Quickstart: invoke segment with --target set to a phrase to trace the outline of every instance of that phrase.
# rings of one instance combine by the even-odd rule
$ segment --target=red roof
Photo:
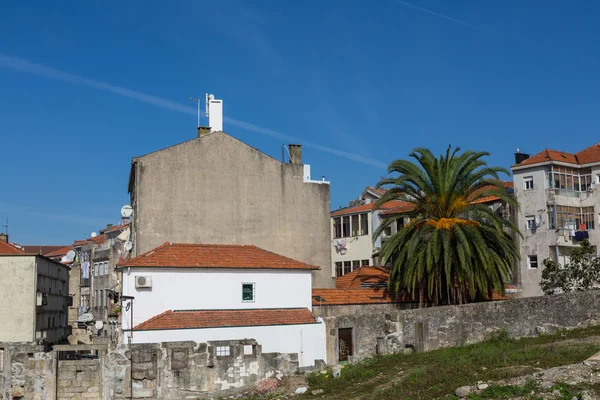
[[[292,308],[288,309],[258,309],[236,310],[197,310],[185,311],[187,310],[176,311],[168,310],[163,313],[153,317],[135,327],[134,330],[161,330],[228,327],[260,326],[283,325],[311,324],[316,322],[315,316],[306,308]]]
[[[120,267],[164,267],[219,268],[264,269],[297,269],[310,270],[319,269],[319,267],[291,259],[265,250],[252,245],[226,245],[204,244],[186,244],[165,242],[162,246],[119,264]]]
[[[312,289],[312,302],[313,306],[366,304],[404,303],[408,303],[419,302],[418,296],[414,301],[407,292],[403,292],[398,295],[394,291],[390,292],[387,288],[362,288],[358,289]]]
[[[105,228],[105,229],[100,230],[100,233],[109,233],[118,230],[124,229],[128,227],[129,226],[128,222],[127,224],[118,225]]]
[[[518,164],[513,166],[524,166],[553,161],[558,161],[573,164],[582,165],[591,163],[600,162],[600,143],[597,143],[589,147],[574,154],[562,151],[546,149],[541,152],[534,155]]]
[[[387,283],[389,276],[389,269],[384,267],[374,266],[364,266],[340,277],[336,278],[336,289],[360,289],[362,284],[378,284]]]
[[[47,254],[62,248],[65,246],[63,245],[57,245],[59,246],[51,245],[21,245],[21,249],[22,248],[24,252],[34,254],[40,254],[46,256]]]
[[[54,257],[65,256],[68,252],[69,251],[73,249],[73,247],[74,246],[70,245],[61,248],[52,252],[45,254],[46,257]]]
[[[25,254],[25,251],[24,251],[17,247],[9,243],[0,240],[0,254],[4,255],[11,254]]]
[[[351,214],[368,211],[372,210],[376,202],[370,202],[372,203],[367,203],[360,205],[348,207],[331,212],[330,216],[332,217]],[[400,206],[405,202],[398,200],[392,200],[383,204],[383,205],[379,208],[383,210],[388,209],[392,209]]]

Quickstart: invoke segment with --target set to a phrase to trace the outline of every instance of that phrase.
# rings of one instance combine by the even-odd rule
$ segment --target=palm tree
[[[504,295],[504,284],[510,277],[513,263],[518,257],[518,251],[510,233],[518,233],[516,225],[503,218],[481,202],[488,196],[495,196],[510,206],[517,207],[516,200],[509,194],[499,178],[500,173],[509,174],[506,169],[498,167],[488,167],[483,158],[490,153],[466,151],[459,154],[460,148],[449,149],[437,158],[427,149],[417,148],[410,155],[417,163],[406,160],[394,160],[387,169],[388,173],[399,175],[382,179],[376,187],[389,188],[374,206],[378,208],[390,200],[401,200],[412,203],[412,210],[401,215],[394,215],[384,221],[375,233],[375,237],[379,237],[387,226],[407,215],[411,221],[383,242],[380,255],[384,264],[391,263],[389,288],[397,291],[406,290],[415,298],[418,293],[422,305],[425,297],[435,304],[458,304],[490,298],[494,289]]]

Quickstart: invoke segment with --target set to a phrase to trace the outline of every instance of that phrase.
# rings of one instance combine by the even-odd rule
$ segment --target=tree
[[[518,251],[510,233],[519,231],[513,223],[503,218],[481,202],[486,196],[496,196],[505,203],[516,208],[516,200],[509,194],[499,178],[500,173],[509,174],[504,168],[487,166],[483,158],[490,153],[466,151],[459,154],[460,148],[449,149],[437,158],[427,149],[417,148],[409,155],[417,161],[395,160],[387,168],[388,174],[398,175],[382,179],[376,187],[389,189],[375,204],[376,209],[391,200],[401,200],[412,203],[412,210],[402,215],[393,216],[385,220],[375,233],[377,239],[387,227],[406,214],[411,221],[383,242],[380,253],[383,263],[391,263],[389,289],[406,290],[415,297],[419,294],[421,305],[426,298],[436,304],[458,304],[490,298],[494,290],[504,295],[504,283],[510,278],[513,263],[518,257]]]
[[[544,268],[540,285],[545,294],[554,294],[557,290],[564,292],[587,290],[591,289],[600,285],[600,257],[596,256],[596,249],[590,244],[589,240],[586,239],[581,242],[579,246],[573,249],[570,258],[570,262],[563,267],[555,262],[551,259],[547,259],[542,262]]]

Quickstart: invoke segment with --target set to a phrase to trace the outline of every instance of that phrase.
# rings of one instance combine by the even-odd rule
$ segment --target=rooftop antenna
[[[3,225],[5,229],[5,234],[8,235],[8,218],[6,218],[6,223]]]
[[[200,103],[201,99],[200,98],[190,97],[190,100],[198,102],[197,103],[197,127],[200,127]],[[208,112],[207,115],[208,117]]]

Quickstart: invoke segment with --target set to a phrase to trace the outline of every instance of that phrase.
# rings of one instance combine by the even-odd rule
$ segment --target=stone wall
[[[11,399],[34,400],[56,400],[55,393],[56,383],[55,378],[56,360],[53,353],[44,352],[44,347],[28,343],[0,343],[0,400]]]
[[[90,400],[103,400],[100,383],[102,378],[101,369],[101,360],[62,360],[58,362],[58,373],[57,380],[58,384],[57,393],[57,400],[79,400],[83,399]]]
[[[128,398],[139,399],[170,399],[218,397],[232,395],[249,388],[263,379],[294,374],[298,369],[298,354],[262,353],[262,348],[254,339],[245,340],[202,343],[188,342],[172,342],[156,344],[139,344],[110,346],[100,345],[55,346],[55,351],[45,352],[43,347],[26,344],[10,344],[0,343],[0,400],[78,400],[85,399],[108,400]],[[64,360],[67,354],[72,355],[75,351],[98,354],[99,359]]]
[[[459,306],[448,306],[406,310],[400,310],[393,307],[353,306],[343,306],[313,307],[313,312],[325,321],[327,329],[327,354],[329,363],[335,363],[338,359],[339,345],[338,330],[342,328],[352,328],[353,353],[350,360],[356,360],[379,353],[387,353],[401,351],[408,348],[414,351],[425,351],[479,342],[504,329],[514,337],[532,336],[561,329],[589,326],[600,323],[600,289],[583,292],[470,304]]]

